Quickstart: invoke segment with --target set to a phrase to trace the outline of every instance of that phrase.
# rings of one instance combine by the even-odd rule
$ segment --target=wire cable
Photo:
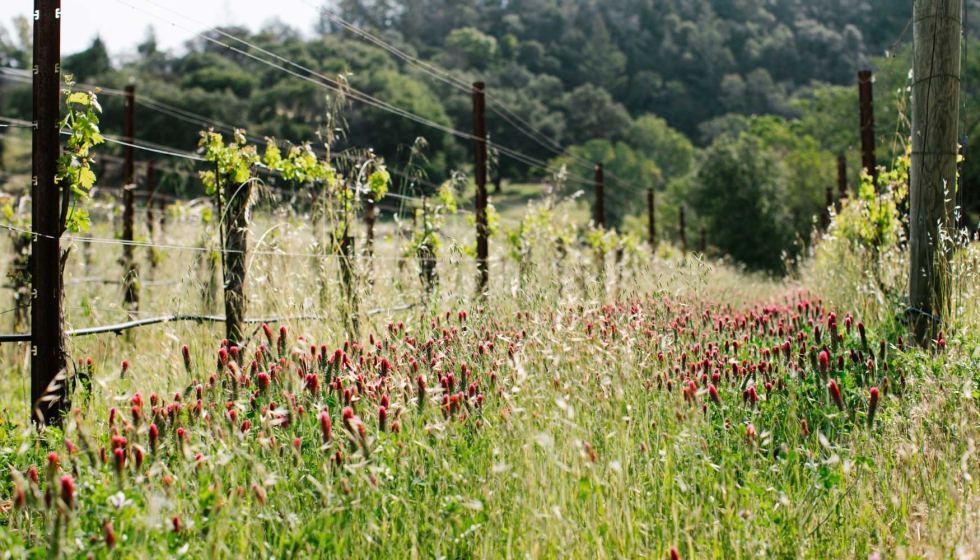
[[[119,246],[126,246],[198,252],[233,254],[247,254],[253,256],[288,257],[306,258],[324,260],[369,260],[403,262],[415,262],[417,257],[404,257],[369,255],[353,255],[347,256],[330,253],[304,253],[269,250],[257,250],[249,251],[168,244],[159,244],[136,240],[130,241],[118,239],[65,235],[60,237],[41,234],[9,224],[0,224],[0,228],[20,233],[53,239],[60,239],[97,244]],[[435,257],[434,260],[448,262],[458,262],[458,260],[451,257]]]
[[[306,4],[343,28],[356,34],[400,59],[419,69],[424,73],[455,88],[468,93],[472,92],[472,87],[454,76],[449,71],[421,60],[408,54],[380,38],[354,25],[322,6],[316,6],[307,0],[301,0]],[[575,155],[564,148],[555,140],[550,138],[504,105],[496,96],[484,91],[485,96],[489,102],[490,110],[530,139],[541,146],[558,155],[563,155],[588,167],[594,164]],[[621,183],[625,183],[638,192],[644,192],[611,172],[606,172],[607,176]],[[155,4],[154,0],[145,0]]]
[[[145,1],[196,24],[204,26],[210,31],[309,74],[305,75],[208,36],[185,27],[160,16],[139,8],[125,0],[116,0],[117,2],[193,34],[207,41],[284,72],[292,76],[333,91],[379,109],[461,138],[469,140],[478,140],[474,135],[435,122],[390,104],[360,91],[333,78],[329,77],[219,29],[214,28],[172,9],[150,0]],[[529,163],[534,159],[521,153],[526,159],[522,162],[545,171],[556,172],[554,168],[539,160],[536,165]],[[510,154],[519,153],[514,150],[506,149]],[[501,151],[502,146],[496,146]],[[587,178],[581,181],[588,182]],[[311,78],[315,76],[318,80]]]

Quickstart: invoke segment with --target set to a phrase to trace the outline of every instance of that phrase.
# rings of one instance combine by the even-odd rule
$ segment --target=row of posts
[[[62,256],[60,242],[63,226],[60,214],[61,192],[54,180],[59,147],[60,75],[60,0],[35,0],[33,110],[35,128],[32,147],[32,225],[34,233],[32,243],[31,376],[32,415],[39,424],[57,423],[68,406],[67,384],[59,382],[67,367],[63,325],[63,281],[61,271]],[[477,244],[478,295],[485,298],[489,286],[487,192],[487,131],[485,115],[485,83],[473,84],[475,205]],[[134,116],[135,87],[131,85],[125,88],[123,223],[123,263],[125,270],[125,302],[128,309],[135,310],[139,302],[138,272],[133,257],[135,209]],[[858,76],[862,164],[877,188],[877,173],[874,150],[874,119],[871,71],[861,71]],[[595,224],[599,229],[605,226],[603,165],[598,162],[595,166]],[[647,191],[649,243],[655,247],[655,192],[651,187]],[[838,199],[844,198],[847,192],[846,163],[842,154],[838,159]],[[373,244],[374,200],[367,200],[366,214],[369,247]],[[152,234],[153,164],[151,160],[147,165],[147,178],[151,202],[149,213]],[[679,239],[682,249],[686,251],[684,206],[679,209]],[[828,212],[833,203],[832,191],[828,186],[826,199]],[[705,250],[705,231],[701,229],[701,251]],[[829,224],[829,215],[823,218],[824,228]],[[919,304],[928,311],[928,303]]]
[[[487,129],[485,111],[485,83],[476,81],[473,86],[474,144],[474,172],[476,187],[475,205],[477,244],[478,295],[485,296],[489,285],[489,232],[487,210]],[[128,309],[137,309],[139,301],[138,272],[133,259],[134,192],[135,188],[134,157],[134,128],[135,86],[129,85],[125,87],[124,108],[124,178],[123,201],[124,205],[122,238],[125,242],[123,260],[126,272],[125,283],[125,303]],[[875,144],[872,75],[869,70],[858,72],[859,113],[862,165],[877,189],[877,168],[875,164]],[[599,229],[605,229],[604,188],[604,165],[597,162],[594,167],[594,187],[595,191],[594,222]],[[651,247],[656,248],[655,190],[647,188],[648,240]],[[372,253],[376,213],[373,199],[368,197],[365,204],[365,216],[368,252]],[[847,197],[847,179],[846,158],[842,153],[837,160],[838,184],[837,201]],[[153,225],[152,202],[155,186],[153,164],[151,159],[147,164],[147,183],[150,201],[148,215],[151,238]],[[825,209],[821,216],[821,229],[826,230],[829,226],[831,208],[835,206],[832,187],[826,187]],[[679,207],[679,242],[683,251],[687,250],[684,206]],[[703,226],[700,232],[700,252],[706,252],[706,232]]]

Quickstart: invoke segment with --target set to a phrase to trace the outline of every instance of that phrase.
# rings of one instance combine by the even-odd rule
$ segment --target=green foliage
[[[614,229],[597,229],[593,228],[586,231],[584,238],[585,245],[597,252],[603,254],[615,249],[619,241],[619,237]]]
[[[565,114],[566,123],[565,140],[571,144],[582,144],[594,139],[615,140],[625,139],[629,132],[631,121],[630,116],[625,107],[615,101],[607,91],[590,84],[585,84],[566,94],[562,100],[562,108]]]
[[[694,166],[695,150],[690,140],[678,131],[670,127],[665,119],[652,114],[645,114],[635,120],[629,135],[629,145],[646,158],[655,162],[662,174],[663,181],[667,182],[684,176],[691,172]]]
[[[702,144],[709,145],[718,138],[724,136],[735,138],[749,129],[750,117],[744,115],[733,113],[726,114],[701,123],[698,127],[698,132],[697,141]]]
[[[68,189],[75,195],[67,212],[63,226],[69,232],[83,232],[88,230],[89,218],[87,211],[77,206],[77,200],[89,198],[89,193],[97,180],[91,165],[94,161],[93,147],[103,143],[104,139],[99,128],[99,114],[101,110],[96,94],[92,92],[72,92],[74,82],[71,75],[65,75],[66,90],[64,93],[66,112],[59,124],[59,130],[65,130],[69,132],[62,151],[58,158],[55,180],[64,189]]]
[[[96,37],[93,41],[91,45],[87,50],[65,57],[62,65],[65,70],[70,73],[78,80],[85,81],[97,76],[103,75],[111,70],[111,64],[105,44],[100,37]]]
[[[380,201],[388,191],[388,187],[390,182],[390,175],[386,169],[382,165],[370,175],[368,181],[368,189],[374,201]]]
[[[744,77],[738,74],[729,74],[724,76],[720,84],[720,100],[725,110],[731,113],[752,115],[769,113],[783,115],[791,114],[792,110],[787,98],[787,93],[784,85],[776,83],[765,68],[757,68],[747,73]]]
[[[213,169],[198,172],[205,186],[207,194],[212,195],[216,193],[223,200],[223,190],[229,183],[236,184],[242,184],[249,180],[253,172],[253,166],[260,161],[256,146],[247,143],[243,130],[236,129],[234,133],[234,140],[226,145],[221,134],[210,129],[200,133],[201,138],[199,144],[205,159],[213,165]]]
[[[581,146],[572,146],[567,151],[568,155],[558,157],[552,160],[551,165],[556,168],[564,166],[572,173],[580,177],[591,178],[593,174],[592,162],[600,162],[604,164],[605,174],[605,204],[607,225],[611,227],[619,226],[627,214],[642,211],[646,204],[645,191],[636,191],[645,187],[655,187],[663,184],[663,174],[655,161],[634,150],[624,142],[612,142],[605,140],[592,140]],[[586,187],[577,181],[568,187],[576,190]]]
[[[31,22],[24,16],[15,16],[12,21],[12,30],[9,30],[0,22],[0,67],[27,69],[30,65],[33,44]]]
[[[908,195],[910,152],[899,158],[891,169],[883,170],[878,177],[880,193],[876,191],[870,175],[862,174],[862,181],[856,197],[846,199],[832,222],[831,235],[839,237],[854,248],[860,247],[875,248],[880,251],[886,251],[896,247],[904,241],[903,219],[899,211],[901,202],[906,200]]]
[[[520,265],[522,281],[526,279],[532,264],[532,251],[538,251],[546,255],[559,248],[561,258],[563,252],[575,242],[578,232],[576,227],[568,221],[567,213],[563,212],[562,206],[568,207],[574,205],[574,199],[566,199],[562,201],[556,201],[554,196],[548,196],[539,202],[529,202],[526,210],[517,227],[504,228],[504,240],[511,258]]]
[[[183,72],[182,86],[189,89],[198,88],[211,92],[229,91],[239,97],[248,98],[258,84],[256,77],[234,62],[229,60],[217,53],[192,53],[181,64]]]
[[[504,240],[509,250],[509,254],[516,262],[520,262],[528,257],[533,241],[551,226],[552,214],[549,206],[545,203],[536,204],[530,203],[517,228],[505,228]]]
[[[836,168],[834,153],[823,149],[815,139],[806,134],[803,124],[798,121],[788,121],[778,116],[753,117],[748,120],[748,133],[759,138],[763,146],[777,157],[785,173],[784,179],[787,186],[786,205],[793,233],[807,244],[814,226],[814,220],[825,212],[827,188],[831,188],[832,198],[836,198]]]
[[[442,245],[441,234],[447,214],[454,215],[458,212],[457,195],[465,185],[467,180],[466,175],[459,173],[454,173],[450,179],[441,184],[434,198],[425,200],[421,208],[416,209],[416,216],[421,227],[415,229],[410,242],[403,253],[404,258],[414,258],[421,250],[428,251],[429,257],[438,259]]]
[[[841,201],[839,211],[832,213],[829,229],[817,245],[807,275],[815,285],[830,298],[874,314],[877,321],[890,325],[898,332],[904,333],[907,327],[906,310],[907,304],[906,293],[909,270],[906,235],[907,219],[903,210],[907,200],[910,148],[906,148],[906,153],[897,159],[891,168],[879,167],[877,193],[869,175],[862,173],[861,183],[855,194]],[[957,251],[950,271],[957,297],[961,303],[954,307],[948,325],[952,326],[967,309],[976,281],[975,248],[965,247],[963,251]]]
[[[800,129],[834,154],[844,153],[848,147],[856,146],[857,135],[855,120],[855,109],[858,105],[858,95],[857,88],[853,86],[830,86],[813,89],[795,101],[800,114]],[[876,120],[883,111],[889,111],[889,104],[881,103],[876,105]]]
[[[445,176],[448,170],[446,156],[451,160],[461,154],[450,135],[375,107],[355,106],[347,119],[349,130],[344,144],[357,147],[369,147],[391,165],[399,167],[405,165],[408,159],[405,147],[411,145],[417,138],[424,137],[437,157],[429,157],[426,168],[427,175],[436,177]],[[380,70],[353,77],[352,86],[368,91],[381,100],[446,127],[453,126],[439,97],[423,82],[407,75],[391,71]]]
[[[699,217],[707,224],[709,244],[720,249],[737,261],[754,270],[762,270],[780,274],[786,272],[786,260],[799,256],[801,244],[793,227],[790,195],[786,180],[786,170],[774,154],[758,136],[744,134],[736,139],[725,137],[717,139],[706,151],[691,193],[691,202]]]
[[[548,91],[552,86],[547,79],[531,78],[523,91],[507,88],[500,90],[494,87],[492,91],[493,99],[508,109],[508,118],[512,121],[519,119],[527,123],[546,138],[557,139],[563,138],[566,124],[564,113],[546,101],[554,94]],[[554,156],[554,150],[542,145],[529,140],[525,133],[503,118],[495,118],[491,115],[487,120],[489,136],[494,143],[509,147],[520,146],[522,152],[536,158],[546,160]],[[512,180],[525,179],[538,176],[536,170],[530,168],[525,164],[507,156],[497,154],[492,163],[492,176],[502,176]],[[459,110],[460,116],[453,119],[458,122],[471,111],[469,100],[463,100]]]
[[[562,63],[563,77],[571,86],[590,83],[605,89],[612,89],[626,70],[628,61],[626,55],[621,51],[604,19],[599,16],[588,22],[583,22],[564,36],[560,44],[554,47],[555,55]]]
[[[473,27],[464,27],[452,30],[446,38],[445,45],[450,54],[454,52],[463,58],[462,65],[480,69],[486,68],[497,56],[498,48],[497,40],[493,37],[485,34]]]
[[[266,151],[263,157],[263,163],[269,168],[280,172],[284,179],[302,184],[317,184],[328,185],[333,189],[337,178],[335,171],[329,163],[318,159],[309,143],[305,143],[299,146],[291,146],[287,154],[286,158],[282,158],[274,139],[267,139]]]

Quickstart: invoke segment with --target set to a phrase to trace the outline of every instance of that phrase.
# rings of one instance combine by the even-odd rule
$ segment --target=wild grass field
[[[474,262],[447,247],[439,264],[440,287],[425,307],[416,262],[399,259],[402,241],[393,223],[382,225],[371,275],[359,260],[360,333],[349,338],[337,302],[342,299],[336,262],[313,257],[311,224],[304,216],[256,212],[249,275],[249,317],[316,316],[257,326],[244,348],[222,344],[223,325],[174,322],[126,332],[71,339],[74,400],[64,428],[36,432],[29,423],[28,345],[3,344],[0,386],[0,549],[4,558],[78,557],[105,558],[512,558],[976,558],[980,551],[977,381],[976,246],[964,244],[957,256],[957,318],[928,351],[904,343],[902,320],[869,279],[866,257],[829,236],[797,277],[779,282],[677,251],[635,249],[619,262],[609,253],[602,271],[592,249],[577,244],[561,252],[530,235],[523,266],[499,243],[492,254],[491,291],[487,301],[474,300]],[[205,227],[193,208],[171,208],[166,231],[154,243],[184,249],[136,249],[144,285],[139,314],[207,313],[212,264]],[[81,279],[120,277],[119,246],[75,240],[66,276],[66,323],[71,329],[126,320],[120,286]],[[112,205],[87,237],[112,237]],[[880,277],[903,264],[897,252],[878,259]],[[444,237],[465,243],[469,226],[449,224]],[[575,209],[572,203],[555,210],[553,222]]]
[[[217,24],[205,9],[130,0],[62,12],[60,0],[35,0],[35,9],[0,27],[0,263],[6,274],[0,296],[0,559],[347,558],[980,559],[980,304],[977,167],[967,149],[976,118],[977,47],[964,2],[867,0],[462,2],[378,1],[308,2],[303,31],[277,18],[253,29],[261,11],[238,1]],[[163,27],[121,51],[112,46],[145,15]],[[62,27],[68,45],[80,31],[93,37],[89,50],[61,53]],[[183,47],[167,46],[180,29]]]

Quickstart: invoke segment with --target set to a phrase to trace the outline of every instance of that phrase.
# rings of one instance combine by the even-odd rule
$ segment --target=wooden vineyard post
[[[158,209],[160,213],[160,231],[162,235],[165,232],[167,220],[166,213],[166,200],[161,196],[158,201]]]
[[[614,265],[616,272],[616,283],[617,291],[622,284],[625,254],[625,247],[622,242],[618,242],[614,252]]]
[[[967,126],[964,122],[963,130],[960,130],[959,141],[958,180],[955,201],[958,219],[955,224],[955,228],[960,231],[969,228],[969,221],[966,215],[966,174],[965,165],[969,143]],[[968,35],[970,27],[968,20],[968,7],[967,2],[962,2],[962,25],[960,26],[965,48],[968,50],[969,39]],[[968,60],[964,60],[963,66],[969,68]],[[966,113],[964,100],[963,112]],[[966,234],[970,234],[969,229]]]
[[[148,193],[147,200],[147,215],[148,237],[152,244],[154,240],[154,224],[155,218],[153,208],[155,193],[155,181],[154,160],[151,159],[147,161],[146,176],[146,184]],[[157,260],[154,253],[154,248],[151,246],[149,250],[150,261],[151,267],[156,268],[157,264]]]
[[[356,273],[354,267],[354,238],[345,230],[339,240],[339,250],[341,278],[344,295],[343,314],[344,323],[348,331],[347,335],[349,339],[353,340],[357,338],[359,330],[358,313],[358,300],[356,290]]]
[[[648,229],[648,237],[651,250],[656,251],[655,219],[655,195],[653,187],[647,190]]]
[[[124,300],[126,309],[134,311],[138,309],[139,295],[138,274],[133,255],[134,228],[135,214],[135,193],[134,136],[135,85],[125,85],[124,106],[124,140],[127,144],[123,146],[124,158],[124,169],[123,202],[124,206],[122,239],[123,243],[123,264],[125,273],[124,282]]]
[[[682,253],[687,253],[686,243],[685,220],[685,210],[682,204],[679,209],[679,239]]]
[[[153,208],[155,191],[154,160],[150,159],[146,163],[147,210],[147,219],[149,234],[149,236],[152,240],[154,228],[154,212]]]
[[[34,64],[33,91],[32,196],[32,223],[33,227],[31,281],[33,300],[31,310],[31,413],[33,422],[46,425],[60,425],[63,413],[69,409],[68,385],[63,377],[67,374],[67,360],[63,328],[62,301],[63,281],[60,242],[60,192],[55,180],[57,161],[59,154],[60,78],[60,0],[35,0],[35,10],[33,56]]]
[[[605,225],[604,218],[604,168],[602,163],[596,163],[594,166],[594,186],[595,194],[594,217],[595,224],[598,229],[604,229]]]
[[[368,193],[365,198],[365,215],[366,237],[366,253],[369,257],[373,257],[374,253],[375,221],[376,221],[376,206],[373,193]]]
[[[701,226],[700,231],[700,244],[699,246],[701,255],[706,255],[706,228],[703,226]]]
[[[419,266],[419,276],[424,286],[425,292],[423,300],[423,307],[427,309],[431,301],[431,298],[437,286],[439,279],[435,254],[428,241],[419,245],[416,251],[416,256]],[[428,212],[428,203],[427,198],[423,196],[421,212],[422,217],[423,227],[427,227],[427,221],[426,216]],[[413,226],[417,227],[415,221],[413,221]],[[417,216],[420,214],[416,213],[412,216]]]
[[[488,197],[486,188],[487,176],[487,145],[486,141],[487,131],[485,115],[485,83],[476,81],[473,85],[474,153],[474,172],[476,187],[476,201],[477,266],[478,271],[477,292],[481,298],[486,298],[489,281],[489,268],[488,264],[489,250],[488,238],[489,234],[489,228],[487,210]]]
[[[924,347],[936,336],[939,322],[948,314],[950,298],[949,242],[941,239],[942,235],[952,235],[949,231],[955,198],[951,191],[956,188],[957,142],[959,106],[961,24],[962,0],[915,0],[913,6],[914,51],[912,97],[912,145],[910,165],[909,226],[909,320],[916,342]]]
[[[878,175],[875,156],[875,131],[873,98],[872,75],[871,70],[863,70],[858,72],[859,104],[860,130],[862,166],[872,179],[872,183],[877,191],[878,183],[877,184]]]
[[[234,181],[226,180],[224,186],[225,209],[222,220],[224,224],[221,248],[225,254],[223,275],[226,324],[226,337],[232,344],[241,344],[245,339],[244,324],[247,308],[247,299],[245,287],[246,279],[246,262],[248,239],[248,209],[251,204],[254,180],[250,179],[240,185]]]

